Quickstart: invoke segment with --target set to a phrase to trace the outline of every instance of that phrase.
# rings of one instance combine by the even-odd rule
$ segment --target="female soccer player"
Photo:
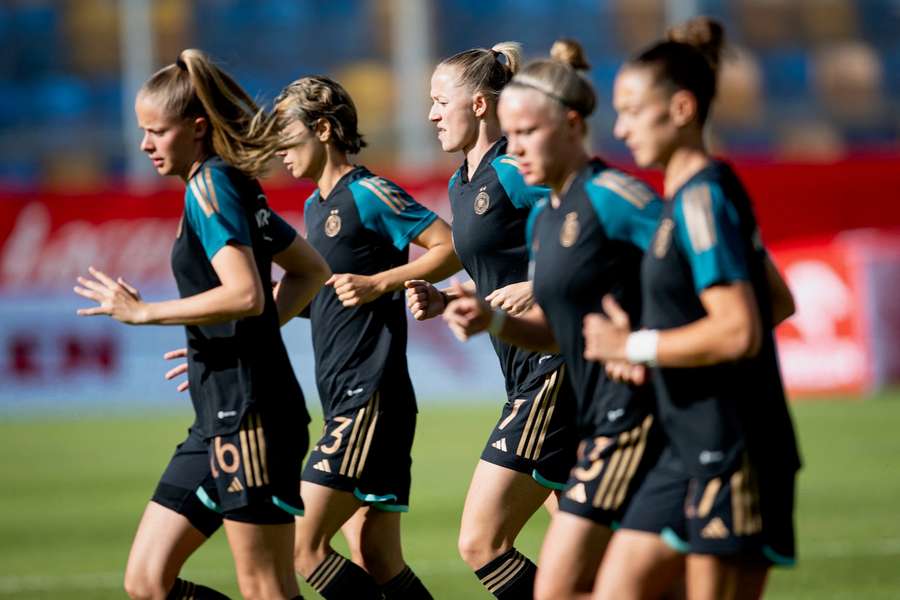
[[[91,267],[91,278],[79,277],[75,292],[99,305],[77,311],[81,315],[106,315],[129,324],[185,325],[190,392],[197,418],[165,471],[137,529],[126,570],[125,587],[131,598],[224,598],[220,593],[176,578],[185,561],[223,522],[235,562],[241,594],[248,598],[294,598],[299,594],[292,564],[295,515],[303,513],[299,494],[300,464],[308,446],[308,414],[280,335],[279,325],[299,313],[330,275],[324,260],[269,208],[255,177],[261,172],[267,156],[258,150],[277,139],[263,120],[254,120],[257,109],[250,97],[227,75],[198,50],[184,50],[177,61],[154,74],[139,91],[135,106],[138,123],[145,133],[140,148],[149,155],[159,175],[180,177],[186,184],[184,212],[172,253],[172,264],[181,299],[147,303],[131,285]],[[269,283],[273,261],[286,271],[273,296]]]
[[[552,59],[532,62],[516,75],[501,94],[498,117],[509,140],[509,152],[516,157],[526,184],[546,184],[552,193],[532,210],[529,227],[536,305],[519,317],[508,316],[469,295],[451,303],[443,315],[453,331],[463,338],[489,327],[508,343],[543,351],[561,350],[576,393],[580,446],[576,462],[542,547],[534,596],[544,599],[590,594],[603,550],[648,465],[655,459],[657,428],[653,425],[652,398],[643,390],[609,380],[601,365],[585,361],[581,325],[584,315],[599,310],[603,294],[614,293],[633,315],[639,311],[638,265],[657,223],[661,203],[645,185],[587,154],[584,144],[588,118],[597,102],[591,84],[577,71],[588,67],[581,48],[574,41],[559,41],[551,50]]]
[[[455,249],[474,282],[476,292],[499,308],[516,315],[531,306],[533,299],[527,274],[528,262],[525,229],[529,210],[548,190],[526,185],[502,135],[496,110],[499,94],[519,67],[521,46],[508,42],[495,45],[492,49],[472,49],[449,57],[436,68],[431,81],[432,108],[429,117],[435,124],[443,151],[464,154],[464,162],[448,183]],[[514,548],[515,539],[526,522],[549,497],[555,507],[556,497],[549,491],[562,489],[575,459],[574,400],[561,355],[523,350],[490,336],[505,379],[507,400],[483,451],[472,478],[464,508],[459,541],[459,552],[488,590],[499,598],[532,597],[535,564]],[[417,281],[407,283],[409,308],[418,320],[442,313],[453,292],[439,291],[426,282]]]
[[[795,477],[800,461],[778,367],[772,328],[793,312],[793,300],[761,244],[750,199],[728,164],[711,158],[704,143],[704,128],[716,90],[716,71],[723,39],[722,26],[704,17],[673,30],[669,38],[641,52],[622,67],[615,81],[614,102],[618,115],[614,133],[628,145],[638,165],[664,168],[666,201],[660,225],[642,264],[643,304],[642,331],[629,332],[629,319],[610,298],[604,301],[607,318],[598,314],[585,318],[586,356],[594,360],[625,361],[634,366],[649,366],[661,417],[675,460],[662,472],[655,468],[646,482],[662,496],[680,490],[686,510],[670,516],[669,529],[685,537],[687,591],[690,599],[760,598],[769,566],[794,562],[793,507]],[[664,584],[666,569],[659,567],[673,560],[673,554],[660,537],[646,532],[622,530],[615,538],[598,579],[598,598],[649,598]],[[653,512],[652,503],[633,509]]]
[[[409,508],[411,453],[417,408],[406,360],[407,327],[402,287],[409,279],[441,280],[461,268],[453,250],[449,226],[395,184],[351,163],[348,157],[364,146],[353,101],[340,84],[324,76],[297,79],[282,92],[275,105],[287,149],[279,154],[293,177],[313,180],[318,188],[305,203],[306,238],[325,258],[334,274],[309,305],[318,386],[326,425],[305,466],[301,491],[307,511],[297,522],[295,569],[326,598],[431,598],[426,589],[402,559],[399,516]],[[329,541],[342,526],[352,550],[353,563],[333,551]],[[407,262],[410,242],[427,249],[417,260]]]

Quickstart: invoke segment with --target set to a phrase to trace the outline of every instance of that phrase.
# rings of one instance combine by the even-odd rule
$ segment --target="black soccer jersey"
[[[332,288],[326,286],[314,297],[310,309],[317,383],[326,419],[366,403],[375,392],[381,390],[386,409],[398,402],[415,402],[406,361],[407,328],[405,298],[402,289],[386,294],[371,302],[355,307],[344,307]],[[437,216],[392,182],[374,175],[364,167],[357,166],[339,180],[327,198],[322,198],[316,190],[305,203],[305,219],[308,241],[326,260],[333,273],[371,275],[403,265],[408,261],[409,243],[436,220]]]
[[[642,267],[643,289],[643,325],[654,330],[681,327],[707,315],[699,296],[707,287],[747,280],[752,285],[762,318],[763,342],[757,357],[707,367],[652,369],[662,423],[688,470],[696,476],[711,477],[736,467],[745,448],[752,459],[794,470],[799,467],[799,457],[781,380],[774,341],[770,293],[765,272],[765,250],[761,242],[750,199],[731,168],[723,162],[713,162],[686,182],[666,205],[660,224]]]
[[[197,417],[194,427],[204,438],[232,433],[239,427],[245,411],[251,408],[270,414],[281,414],[303,427],[309,422],[302,393],[296,379],[281,337],[278,316],[270,286],[264,284],[265,304],[262,315],[210,325],[186,325],[190,393]],[[272,257],[289,246],[297,234],[290,226],[268,208],[265,196],[258,183],[215,156],[206,160],[190,179],[185,194],[185,209],[172,253],[172,267],[181,298],[192,296],[222,285],[210,261],[228,243],[252,248],[260,281],[270,282]]]
[[[588,435],[609,435],[638,426],[652,407],[652,397],[647,388],[637,388],[608,380],[603,364],[584,359],[583,319],[588,313],[602,312],[602,299],[608,292],[614,296],[636,323],[640,313],[640,259],[656,227],[663,204],[646,185],[598,160],[594,160],[580,172],[556,207],[546,198],[533,209],[529,224],[533,264],[533,276],[535,296],[551,327],[567,364],[578,402],[579,427]]]
[[[483,157],[472,178],[468,180],[468,165],[464,163],[449,181],[449,198],[453,216],[452,229],[455,250],[481,297],[509,284],[522,282],[528,279],[528,251],[525,232],[529,212],[536,202],[550,192],[546,188],[526,185],[519,171],[514,158],[505,154],[507,143],[502,137]],[[489,336],[499,358],[509,399],[516,397],[548,373],[558,368],[563,362],[560,356],[532,352],[506,344],[494,336]]]

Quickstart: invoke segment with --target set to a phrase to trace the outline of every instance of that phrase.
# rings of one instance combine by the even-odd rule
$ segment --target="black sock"
[[[212,589],[180,578],[176,578],[174,585],[167,596],[167,600],[184,600],[188,599],[195,600],[230,600],[228,597]]]
[[[420,580],[407,564],[400,573],[381,586],[381,590],[385,600],[433,600],[431,595]]]
[[[373,578],[362,568],[333,551],[315,569],[305,581],[327,600],[342,600],[346,599],[363,600],[381,600],[381,593]]]
[[[536,565],[514,548],[511,549],[474,572],[485,588],[497,598],[505,600],[533,598],[533,592],[536,569]]]

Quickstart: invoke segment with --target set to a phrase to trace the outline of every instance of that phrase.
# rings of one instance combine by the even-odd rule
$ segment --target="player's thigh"
[[[294,524],[259,524],[225,519],[224,527],[235,563],[239,586],[245,597],[277,597],[294,598],[298,593],[293,564]]]
[[[768,572],[768,565],[761,563],[750,563],[737,559],[705,554],[690,554],[686,560],[686,587],[688,600],[756,600],[762,596]]]
[[[462,531],[475,530],[497,536],[515,536],[528,520],[541,506],[551,491],[537,482],[529,475],[480,460],[477,465],[471,481],[465,502],[462,518]]]
[[[161,581],[165,587],[170,588],[188,557],[208,539],[206,535],[192,525],[187,518],[171,509],[151,501],[147,505],[140,522],[131,547],[126,568],[126,583],[144,584],[149,580],[156,582]]]
[[[554,516],[549,527],[541,549],[536,584],[536,597],[549,598],[570,596],[579,593],[590,593],[603,553],[612,533],[608,527],[581,516],[559,511]]]
[[[662,598],[680,577],[684,569],[684,555],[670,547],[658,534],[642,531],[620,529],[613,536],[609,543],[597,576],[594,595],[595,600],[646,600]]]
[[[295,523],[296,527],[295,542],[298,550],[305,548],[320,548],[329,544],[331,539],[363,504],[352,493],[306,481],[301,481],[301,494],[304,505],[304,515],[296,519]]]

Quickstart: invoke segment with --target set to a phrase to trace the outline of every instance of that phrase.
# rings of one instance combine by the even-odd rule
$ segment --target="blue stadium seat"
[[[790,101],[802,99],[809,95],[811,78],[809,57],[803,50],[782,50],[770,52],[763,52],[759,54],[760,63],[763,70],[764,88],[766,95],[773,96],[775,100],[785,100]]]

